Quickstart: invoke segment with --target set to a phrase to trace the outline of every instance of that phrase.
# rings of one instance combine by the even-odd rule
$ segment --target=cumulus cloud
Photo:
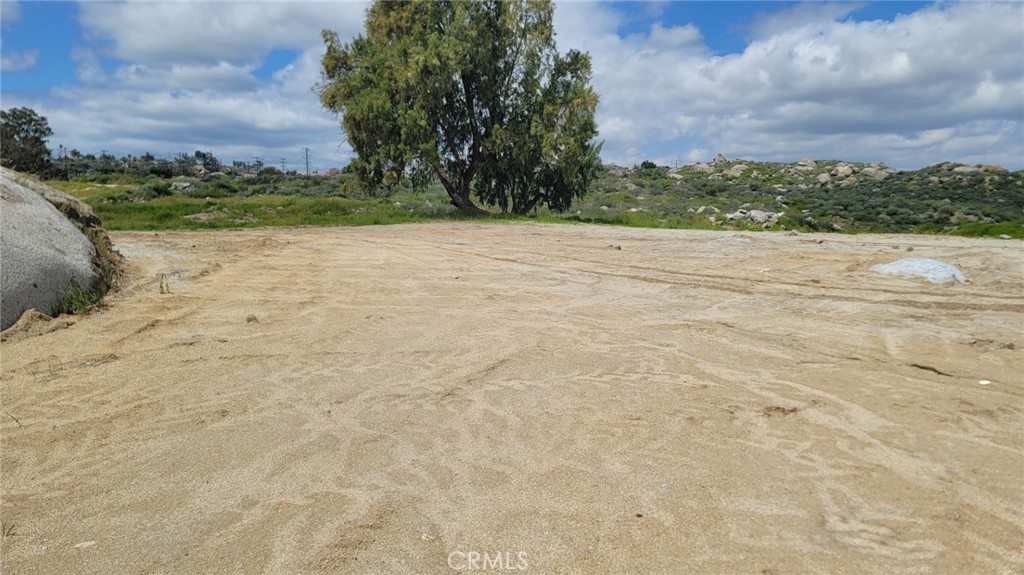
[[[0,20],[5,28],[21,19],[21,7],[18,1],[11,0],[5,0],[0,3]]]
[[[5,52],[0,59],[0,72],[15,72],[28,70],[34,67],[38,61],[39,55],[39,51],[35,49],[18,52]]]
[[[636,30],[637,17],[659,19],[664,4],[655,1],[627,12],[612,4],[567,2],[558,4],[554,17],[559,49],[579,48],[591,52],[594,85],[600,96],[598,119],[604,161],[629,164],[646,159],[664,162],[710,160],[716,153],[762,160],[792,161],[803,156],[886,162],[898,167],[917,167],[943,160],[996,163],[1019,169],[1024,157],[1024,77],[1020,31],[1024,6],[1013,3],[938,4],[886,21],[857,21],[857,3],[805,3],[758,15],[744,27],[749,41],[742,52],[720,56],[710,49],[703,33],[694,23],[655,21],[641,33],[621,34],[622,29]],[[322,28],[334,29],[344,40],[362,31],[365,3],[269,2],[86,2],[78,9],[84,40],[72,53],[79,83],[53,91],[49,99],[4,92],[5,105],[30,105],[49,117],[55,142],[93,152],[99,146],[118,153],[212,150],[223,159],[249,159],[258,154],[297,160],[308,145],[317,166],[340,165],[350,156],[336,117],[322,109],[311,88],[318,79]],[[4,52],[3,72],[28,64],[32,54]],[[266,71],[268,54],[282,49],[297,56]],[[4,19],[17,18],[17,4],[3,1]]]
[[[294,170],[309,147],[312,167],[342,165],[350,155],[336,117],[322,109],[312,87],[318,78],[323,47],[319,32],[326,27],[337,31],[342,38],[353,36],[362,29],[365,3],[274,2],[111,2],[81,3],[79,16],[85,42],[72,52],[79,84],[53,90],[48,100],[34,103],[47,116],[55,132],[53,139],[66,147],[95,152],[96,142],[116,153],[152,152],[164,156],[201,149],[212,151],[223,160],[251,160],[258,155],[276,166],[283,156]],[[275,48],[297,51],[297,56],[266,78],[255,75]]]
[[[611,6],[560,4],[555,19],[562,49],[574,47],[590,51],[594,62],[594,85],[601,97],[598,115],[606,162],[634,163],[646,158],[667,162],[681,157],[693,158],[696,151],[767,160],[791,161],[804,155],[860,160],[883,160],[908,168],[944,160],[968,161],[968,157],[1020,167],[1024,146],[1024,72],[1021,66],[1020,24],[1024,18],[1024,6],[1008,3],[939,4],[887,21],[857,21],[848,17],[857,5],[809,3],[758,18],[750,25],[751,39],[743,53],[715,56],[701,43],[699,30],[689,24],[671,29],[656,22],[646,34],[617,35],[625,17]],[[987,140],[976,137],[980,129],[990,129]],[[661,149],[662,156],[643,157]]]
[[[222,61],[237,65],[254,63],[276,46],[303,50],[318,47],[321,43],[319,31],[324,28],[334,29],[342,38],[352,36],[361,31],[366,4],[361,2],[342,2],[338,3],[273,1],[269,2],[88,2],[80,5],[80,21],[86,36],[110,43],[109,55],[121,60],[150,66],[216,64]]]

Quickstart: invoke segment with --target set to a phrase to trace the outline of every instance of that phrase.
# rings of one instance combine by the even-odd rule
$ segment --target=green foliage
[[[359,156],[348,167],[368,188],[389,190],[408,177],[418,189],[435,180],[440,182],[455,207],[476,212],[471,191],[484,203],[515,213],[528,213],[542,203],[552,210],[563,210],[587,191],[599,165],[594,114],[598,97],[590,87],[590,56],[574,50],[563,56],[555,49],[550,1],[515,1],[445,2],[414,0],[403,2],[376,1],[367,12],[366,33],[343,45],[333,31],[323,31],[326,51],[322,61],[322,79],[317,88],[324,107],[341,115],[348,141]]]
[[[51,305],[51,316],[55,317],[62,314],[70,314],[81,313],[89,310],[97,304],[107,292],[111,284],[112,278],[108,277],[102,280],[92,288],[84,287],[73,280],[59,299]]]
[[[45,175],[51,168],[51,152],[45,143],[53,133],[48,124],[46,117],[40,116],[32,109],[24,107],[0,111],[0,162],[3,166],[20,172],[41,175]]]
[[[847,232],[930,233],[993,237],[1004,235],[1024,240],[1024,172],[954,170],[959,166],[947,163],[915,171],[890,171],[882,178],[871,177],[866,165],[852,163],[858,182],[823,186],[814,184],[817,174],[832,170],[836,163],[819,162],[816,171],[797,171],[790,165],[749,162],[741,176],[724,178],[719,175],[733,166],[727,164],[710,170],[687,166],[678,169],[602,166],[589,194],[574,203],[573,213],[563,214],[543,203],[532,213],[539,221],[566,221],[654,227],[762,229],[745,218],[725,222],[725,214],[740,209],[756,209],[779,214],[774,229],[834,232],[836,224]],[[109,229],[197,229],[230,227],[320,225],[353,225],[464,218],[496,218],[501,207],[471,214],[451,206],[449,194],[437,180],[418,186],[406,178],[389,188],[387,201],[364,188],[353,175],[315,176],[279,174],[220,176],[207,179],[178,177],[171,181],[134,174],[93,174],[68,181],[52,181],[48,184],[90,203]],[[783,180],[768,186],[769,180]]]

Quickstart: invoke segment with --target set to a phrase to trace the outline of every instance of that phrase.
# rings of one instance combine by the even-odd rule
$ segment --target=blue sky
[[[795,161],[804,156],[884,163],[901,168],[915,168],[945,160],[1024,168],[1024,6],[1020,3],[888,2],[558,2],[555,19],[559,48],[589,50],[594,64],[594,85],[601,98],[597,116],[604,161],[628,165],[646,159],[669,165],[711,160],[716,153],[755,160]],[[335,117],[321,109],[311,87],[318,78],[321,28],[329,27],[345,39],[361,31],[364,3],[285,1],[213,2],[18,2],[2,0],[0,107],[30,106],[47,117],[54,132],[49,144],[96,153],[173,155],[198,149],[212,151],[224,161],[262,159],[269,164],[300,168],[308,146],[313,168],[342,166],[351,155]]]

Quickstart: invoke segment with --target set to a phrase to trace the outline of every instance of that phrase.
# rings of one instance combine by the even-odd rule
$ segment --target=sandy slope
[[[102,311],[74,322],[34,325],[35,335],[11,332],[2,346],[2,556],[4,573],[453,573],[477,552],[506,566],[538,573],[1008,573],[1023,570],[1024,509],[1024,250],[1019,242],[926,237],[749,234],[643,230],[581,226],[424,224],[386,227],[112,235],[136,269],[130,284]],[[909,255],[940,258],[961,265],[973,283],[941,286],[868,272],[869,266]]]

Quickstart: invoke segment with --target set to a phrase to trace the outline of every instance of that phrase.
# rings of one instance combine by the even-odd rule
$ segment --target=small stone
[[[1001,234],[999,237],[999,239],[1003,240],[1007,240],[1012,239],[1011,236],[1005,234]]]
[[[259,321],[258,317],[254,314],[249,314],[246,319],[246,323],[259,323]]]
[[[75,550],[76,549],[83,549],[94,546],[98,543],[95,541],[87,541],[74,545]]]

